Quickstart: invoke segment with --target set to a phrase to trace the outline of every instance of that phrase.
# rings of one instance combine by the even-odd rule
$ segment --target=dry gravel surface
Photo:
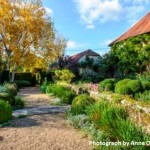
[[[67,121],[64,113],[52,113],[48,114],[36,115],[29,116],[22,118],[14,118],[10,124],[4,127],[0,128],[0,150],[91,150],[92,148],[89,144],[89,139],[85,138],[84,134],[70,126]],[[44,94],[41,94],[38,88],[26,88],[21,90],[20,95],[23,96],[26,102],[27,107],[36,107],[48,105],[51,98]]]

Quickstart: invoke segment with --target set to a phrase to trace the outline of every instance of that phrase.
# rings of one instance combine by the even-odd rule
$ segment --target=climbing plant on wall
[[[141,35],[134,37],[128,39],[115,44],[112,46],[111,51],[112,54],[118,57],[118,61],[117,65],[118,71],[119,72],[123,75],[126,75],[132,73],[141,73],[147,69],[149,69],[148,68],[150,64],[150,34],[145,34]]]

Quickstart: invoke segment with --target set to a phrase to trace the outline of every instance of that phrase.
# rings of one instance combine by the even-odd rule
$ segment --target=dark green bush
[[[128,86],[129,86],[132,91],[133,94],[141,91],[141,85],[139,80],[132,80],[128,82],[127,85]]]
[[[12,118],[12,109],[9,103],[2,100],[0,100],[0,123],[2,123],[6,122]]]
[[[36,79],[35,75],[29,72],[19,72],[21,73],[16,73],[15,76],[15,82],[16,80],[19,81],[17,80],[22,81],[28,81],[30,84],[30,86],[35,86],[36,84]]]
[[[131,94],[132,92],[131,88],[127,85],[129,81],[132,81],[129,79],[124,79],[122,80],[117,82],[116,86],[115,87],[115,93],[122,94]]]
[[[25,80],[16,80],[12,83],[15,83],[19,88],[22,87],[27,87],[31,86],[31,83],[29,81]]]
[[[17,96],[15,97],[14,108],[16,109],[23,108],[25,105],[24,101],[21,99],[22,98]]]
[[[105,91],[113,91],[114,89],[115,79],[106,79],[100,82],[98,87],[100,92]]]
[[[73,115],[84,114],[86,109],[89,105],[93,104],[95,100],[92,98],[87,94],[82,94],[77,96],[73,99],[71,107],[71,112]]]
[[[15,99],[13,95],[9,93],[3,92],[4,93],[0,93],[0,99],[1,99],[5,101],[9,102],[10,105],[14,105]]]

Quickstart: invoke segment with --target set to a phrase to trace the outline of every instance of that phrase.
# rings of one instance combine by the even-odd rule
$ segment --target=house
[[[85,61],[87,56],[90,58],[93,58],[95,64],[96,63],[97,63],[100,57],[100,55],[99,54],[95,52],[90,49],[86,50],[82,52],[75,55],[69,57],[68,61],[69,63],[73,63],[78,64],[84,61]]]
[[[150,12],[144,16],[141,20],[134,25],[126,32],[116,39],[109,44],[109,46],[113,46],[115,44],[125,40],[129,38],[144,34],[147,33],[145,34],[150,34]]]

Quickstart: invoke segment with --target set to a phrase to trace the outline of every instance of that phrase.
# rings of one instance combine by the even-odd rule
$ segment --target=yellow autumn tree
[[[40,0],[23,0],[25,1],[19,0],[0,0],[0,44],[4,53],[1,54],[5,56],[7,64],[7,70],[12,70],[12,80],[14,80],[15,71],[16,71],[18,67],[22,65],[23,66],[29,64],[33,64],[37,61],[35,57],[38,57],[45,58],[45,65],[50,60],[56,58],[59,54],[61,50],[55,42],[56,41],[54,29],[53,24],[50,19],[46,18],[46,12]],[[35,59],[30,59],[28,58],[33,57],[33,54]]]

